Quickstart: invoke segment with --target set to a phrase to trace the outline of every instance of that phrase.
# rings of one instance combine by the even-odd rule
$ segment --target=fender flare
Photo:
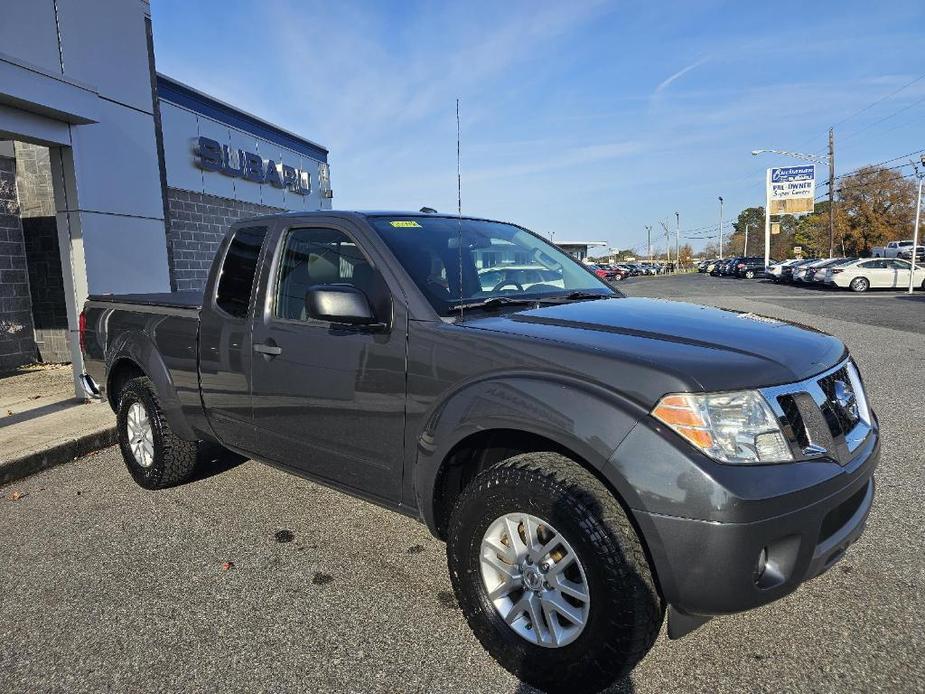
[[[193,441],[199,438],[190,426],[183,413],[173,380],[154,342],[145,332],[136,330],[120,334],[107,351],[107,392],[110,392],[110,376],[113,366],[120,361],[127,360],[136,365],[152,382],[161,409],[172,431],[181,439]]]
[[[543,437],[572,452],[601,474],[629,506],[635,497],[632,488],[617,468],[609,464],[612,455],[646,412],[645,408],[609,389],[568,376],[530,372],[508,372],[501,374],[488,374],[461,384],[432,405],[417,436],[412,477],[417,506],[421,516],[432,533],[438,534],[437,509],[441,476],[448,456],[459,443],[473,434],[494,430],[514,430]]]

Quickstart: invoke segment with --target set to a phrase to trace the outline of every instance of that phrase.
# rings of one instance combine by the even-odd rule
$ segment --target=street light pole
[[[748,250],[748,241],[749,223],[745,223],[745,235],[743,253],[744,256],[748,257],[747,248]]]
[[[908,292],[911,296],[914,290],[916,262],[919,234],[919,229],[921,209],[922,197],[923,181],[925,181],[925,175],[918,175],[918,193],[915,219],[913,243],[911,248],[910,265],[910,278]],[[923,164],[925,164],[925,158],[923,158]]]
[[[724,225],[723,209],[724,201],[722,196],[719,196],[720,210],[719,238],[720,259],[724,257],[723,250],[723,223]]]
[[[651,252],[651,225],[646,225],[647,235],[647,257],[649,263],[652,259]]]

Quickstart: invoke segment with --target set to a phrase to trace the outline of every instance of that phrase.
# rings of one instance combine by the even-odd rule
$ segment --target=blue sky
[[[425,204],[446,212],[456,209],[455,98],[461,98],[463,212],[516,221],[559,240],[603,240],[617,247],[644,247],[645,225],[673,224],[677,210],[684,231],[718,224],[720,194],[726,199],[727,219],[747,205],[763,204],[764,168],[788,161],[770,155],[751,157],[755,147],[824,152],[827,127],[835,124],[837,173],[925,148],[925,79],[908,84],[925,73],[925,2],[912,1],[824,3],[680,2],[627,3],[574,0],[567,2],[241,2],[154,0],[152,7],[158,70],[329,147],[335,207],[349,209],[416,209]]]

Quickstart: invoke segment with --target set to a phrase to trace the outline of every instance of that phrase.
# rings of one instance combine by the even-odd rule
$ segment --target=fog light
[[[761,550],[755,568],[754,579],[755,583],[758,583],[764,574],[767,567],[767,559],[768,555],[767,546]]]

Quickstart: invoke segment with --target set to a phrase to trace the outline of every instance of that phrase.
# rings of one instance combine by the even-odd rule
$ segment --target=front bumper
[[[879,459],[879,433],[874,430],[860,449],[833,492],[831,483],[820,485],[819,497],[807,501],[806,494],[813,495],[812,488],[800,491],[803,500],[797,509],[792,507],[793,495],[777,500],[783,512],[750,522],[734,523],[697,520],[642,511],[633,512],[647,543],[665,599],[674,609],[688,615],[712,616],[748,610],[779,599],[795,590],[800,584],[821,574],[835,564],[861,535],[874,498],[874,471]],[[763,552],[767,557],[763,572],[758,569]]]

